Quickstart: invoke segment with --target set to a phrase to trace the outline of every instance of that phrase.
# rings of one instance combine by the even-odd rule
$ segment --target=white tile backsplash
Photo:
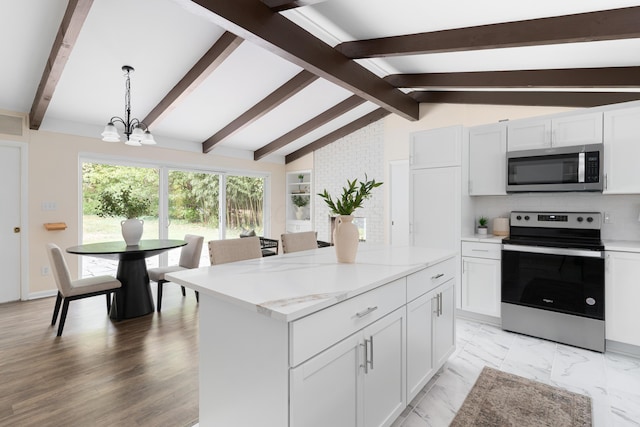
[[[363,180],[366,174],[368,178],[383,182],[384,176],[384,121],[380,120],[369,125],[314,152],[314,187],[318,193],[326,189],[334,199],[340,194],[347,181],[355,179]],[[384,243],[384,192],[381,186],[374,189],[371,198],[364,201],[362,208],[356,210],[354,215],[360,217],[366,217],[367,242]],[[314,228],[318,233],[318,240],[330,241],[329,210],[324,201],[318,196],[314,196],[315,213],[314,218]]]
[[[507,217],[511,211],[518,210],[575,211],[588,211],[604,213],[608,213],[611,222],[602,224],[602,238],[610,240],[640,240],[640,223],[638,219],[640,212],[640,195],[605,195],[597,193],[588,193],[537,193],[515,194],[504,196],[480,196],[471,198],[475,218],[482,215],[488,217],[491,227],[493,218],[502,216]]]

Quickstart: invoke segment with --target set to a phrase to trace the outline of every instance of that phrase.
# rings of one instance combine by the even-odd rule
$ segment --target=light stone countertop
[[[487,235],[482,235],[477,234],[470,236],[463,236],[460,240],[470,242],[493,243],[502,243],[502,239],[508,236],[496,236],[491,234]]]
[[[640,241],[613,240],[603,240],[604,245],[606,250],[614,251],[635,252],[640,253]]]
[[[334,248],[330,247],[263,258],[176,272],[167,275],[167,280],[215,297],[279,320],[292,321],[410,274],[455,256],[456,252],[450,250],[413,247],[395,247],[360,243],[355,264],[337,263]]]

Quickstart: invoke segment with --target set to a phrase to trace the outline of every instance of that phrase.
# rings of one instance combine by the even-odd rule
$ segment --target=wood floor
[[[0,426],[192,426],[198,422],[198,308],[193,291],[188,291],[184,299],[177,284],[165,284],[162,312],[114,323],[107,317],[105,299],[101,296],[71,302],[62,338],[56,336],[56,328],[50,326],[55,299],[49,298],[31,301],[0,304]]]

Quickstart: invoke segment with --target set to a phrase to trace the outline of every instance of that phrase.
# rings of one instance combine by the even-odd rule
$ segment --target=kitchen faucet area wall
[[[638,219],[640,212],[640,195],[606,195],[586,192],[588,193],[547,193],[515,194],[504,196],[492,196],[472,197],[471,201],[474,212],[474,218],[485,216],[490,219],[490,228],[494,217],[507,217],[511,211],[516,210],[580,211],[584,212],[588,211],[601,212],[605,218],[601,230],[603,239],[610,240],[640,240],[640,223]]]

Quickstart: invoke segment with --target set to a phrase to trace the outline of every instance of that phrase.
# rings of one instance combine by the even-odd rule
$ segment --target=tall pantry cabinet
[[[468,196],[463,198],[463,184],[468,181],[468,173],[461,168],[463,153],[463,127],[455,126],[416,132],[410,135],[410,243],[415,246],[435,247],[459,251],[463,219],[471,210],[468,205]],[[456,306],[460,308],[460,275],[459,270],[456,275]],[[458,255],[456,265],[460,265],[460,259]]]

